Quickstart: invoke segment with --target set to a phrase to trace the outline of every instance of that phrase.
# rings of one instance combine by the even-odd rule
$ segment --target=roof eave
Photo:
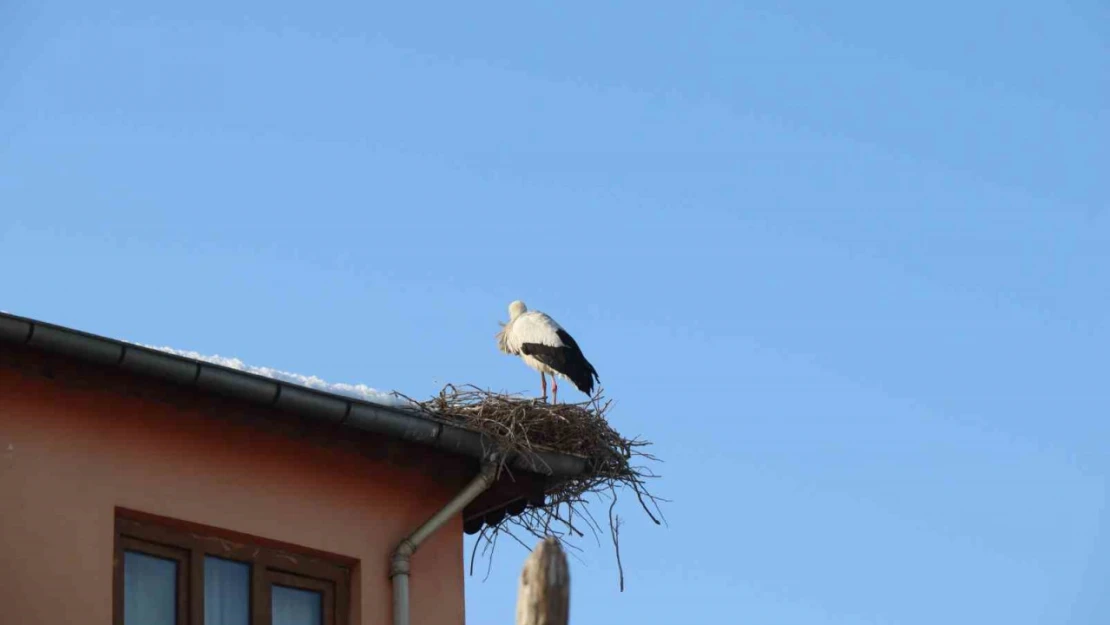
[[[378,433],[393,438],[430,446],[446,452],[483,460],[493,445],[479,433],[428,418],[413,410],[373,403],[305,387],[214,364],[7,313],[0,313],[0,343],[23,345],[97,364],[122,370],[135,375],[153,378],[297,414],[307,418],[335,424],[341,427]],[[586,458],[543,451],[528,455],[518,455],[509,460],[513,468],[548,476],[569,477],[581,474],[586,469]]]

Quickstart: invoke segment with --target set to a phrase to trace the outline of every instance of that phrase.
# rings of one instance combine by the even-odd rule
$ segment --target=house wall
[[[391,620],[391,589],[387,574],[390,550],[410,531],[442,506],[466,479],[445,479],[441,470],[421,470],[420,450],[403,450],[409,466],[381,457],[257,426],[260,420],[227,418],[219,404],[208,405],[205,400],[157,401],[110,389],[77,371],[67,374],[48,364],[14,368],[0,361],[0,563],[0,621],[21,625],[112,622],[114,513],[117,507],[213,526],[356,559],[352,580],[351,625],[384,625]],[[413,558],[412,621],[417,624],[464,623],[462,518],[455,518],[430,539]]]

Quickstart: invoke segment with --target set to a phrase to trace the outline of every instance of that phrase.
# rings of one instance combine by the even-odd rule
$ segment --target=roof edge
[[[492,449],[492,442],[477,432],[428,418],[413,410],[365,401],[278,380],[146,347],[0,311],[0,343],[23,345],[136,374],[297,414],[311,419],[337,424],[341,427],[377,433],[393,438],[430,446],[446,452],[484,460]],[[586,458],[549,452],[536,452],[528,455],[517,454],[508,461],[513,468],[549,476],[571,477],[582,473],[586,467]]]

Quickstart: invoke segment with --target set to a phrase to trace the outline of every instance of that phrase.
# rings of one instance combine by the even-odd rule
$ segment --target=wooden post
[[[569,569],[566,556],[556,539],[549,537],[541,541],[526,560],[520,578],[516,616],[516,625],[567,625],[569,618]]]

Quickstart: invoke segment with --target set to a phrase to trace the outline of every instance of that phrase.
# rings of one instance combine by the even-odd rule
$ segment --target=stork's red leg
[[[553,374],[552,379],[553,403],[557,403],[557,389],[558,391],[557,378]]]
[[[546,403],[547,397],[547,387],[546,380],[545,376],[543,372],[541,372],[542,397]]]

